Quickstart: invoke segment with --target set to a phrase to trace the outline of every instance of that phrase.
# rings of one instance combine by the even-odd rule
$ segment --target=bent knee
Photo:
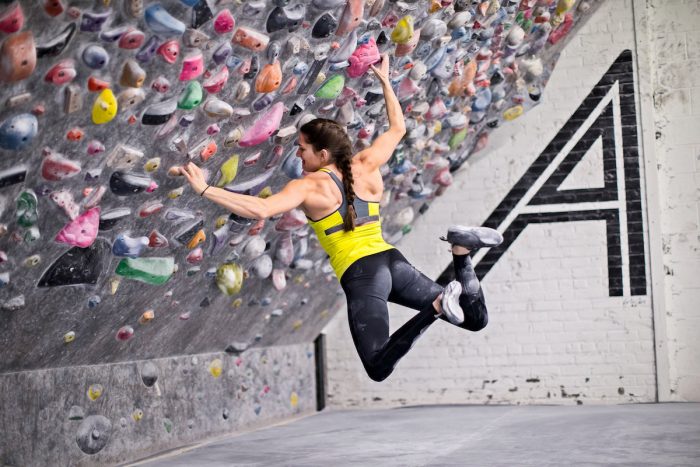
[[[378,382],[382,382],[393,372],[393,368],[387,368],[379,366],[366,364],[364,366],[367,374],[373,381]]]
[[[473,332],[477,332],[483,329],[487,326],[488,322],[488,315],[484,315],[477,320],[472,320],[468,322],[466,320],[463,324],[462,327]]]

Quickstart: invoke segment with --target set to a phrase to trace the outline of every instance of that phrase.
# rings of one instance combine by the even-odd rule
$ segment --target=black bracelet
[[[200,194],[200,196],[204,196],[203,195],[210,186],[211,185],[207,185],[207,186]]]

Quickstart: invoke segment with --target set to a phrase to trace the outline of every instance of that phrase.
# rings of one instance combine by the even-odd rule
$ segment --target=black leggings
[[[390,375],[398,362],[410,349],[419,337],[436,319],[436,311],[432,304],[443,291],[442,287],[413,267],[397,249],[393,249],[364,257],[354,262],[344,273],[340,282],[347,299],[349,324],[353,340],[361,360],[370,378],[376,381],[382,381]],[[458,300],[466,318],[459,327],[472,331],[482,330],[489,321],[483,293],[473,269],[469,255],[452,255],[456,277],[464,289]],[[420,311],[393,333],[389,335],[388,301]]]

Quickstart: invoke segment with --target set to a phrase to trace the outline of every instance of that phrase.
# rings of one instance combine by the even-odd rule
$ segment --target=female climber
[[[495,230],[479,227],[451,226],[443,239],[451,244],[456,279],[443,288],[413,267],[398,250],[383,240],[379,212],[379,204],[383,191],[383,181],[379,170],[390,158],[406,131],[402,110],[388,79],[389,57],[384,53],[379,68],[371,66],[372,71],[382,84],[390,128],[376,138],[369,147],[353,155],[351,142],[344,127],[332,120],[318,118],[300,126],[297,157],[301,158],[305,176],[290,182],[278,193],[266,198],[237,194],[207,184],[199,167],[192,163],[180,168],[195,192],[243,217],[255,219],[264,219],[298,207],[303,210],[323,247],[346,295],[349,321],[352,338],[365,369],[372,380],[381,381],[389,376],[398,362],[410,349],[416,340],[438,317],[464,329],[477,331],[486,326],[488,318],[483,293],[470,261],[470,251],[483,247],[492,247],[501,243],[503,237]],[[419,311],[390,336],[389,328],[388,300]]]

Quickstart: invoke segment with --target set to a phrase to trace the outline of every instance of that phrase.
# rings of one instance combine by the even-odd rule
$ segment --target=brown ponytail
[[[353,188],[354,182],[351,169],[352,149],[351,142],[343,127],[333,120],[320,118],[316,118],[303,125],[300,130],[316,153],[325,148],[330,154],[333,161],[342,173],[344,192],[347,203],[347,209],[344,219],[344,231],[354,231],[356,214],[354,208],[355,194]]]

